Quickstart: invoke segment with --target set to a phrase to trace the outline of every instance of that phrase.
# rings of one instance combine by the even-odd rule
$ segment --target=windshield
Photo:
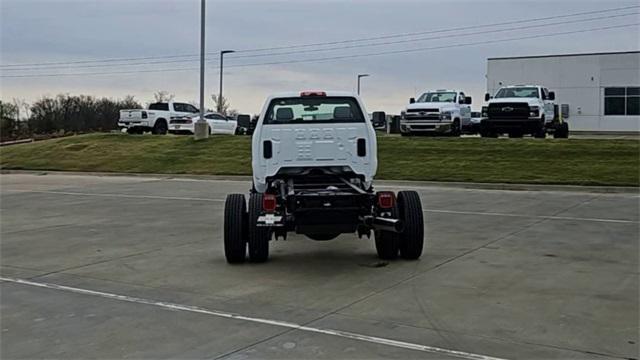
[[[538,92],[537,88],[533,87],[521,87],[515,88],[501,88],[494,97],[497,98],[538,98]]]
[[[456,96],[456,92],[428,92],[423,94],[418,98],[417,102],[448,102],[452,103],[455,102]]]
[[[279,98],[271,101],[264,120],[264,124],[314,123],[341,123],[364,122],[365,120],[361,110],[356,100],[351,97],[335,97],[315,96],[313,97]]]

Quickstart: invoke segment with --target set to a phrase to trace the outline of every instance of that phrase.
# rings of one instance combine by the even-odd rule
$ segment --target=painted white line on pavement
[[[556,216],[533,215],[474,211],[462,211],[438,209],[424,209],[423,212],[445,213],[467,215],[492,216],[507,217],[530,218],[553,220],[563,220],[593,222],[620,223],[626,224],[629,223],[639,223],[639,221],[619,219],[587,218]],[[117,194],[105,193],[93,193],[71,192],[57,191],[35,190],[6,190],[6,192],[23,193],[37,193],[82,196],[110,197],[123,198],[134,198],[151,199],[174,200],[195,201],[212,202],[225,202],[224,199],[189,197],[176,197],[166,196],[144,195]]]
[[[224,199],[201,198],[193,197],[178,197],[166,196],[144,195],[123,194],[103,193],[91,193],[73,192],[57,191],[35,190],[8,190],[5,192],[24,193],[33,193],[56,194],[64,195],[83,196],[111,197],[122,198],[156,199],[171,200],[203,201],[212,202],[224,202]]]
[[[189,312],[202,314],[231,319],[276,326],[309,332],[334,336],[394,347],[431,353],[473,360],[503,360],[499,358],[478,354],[407,342],[349,332],[332,329],[325,329],[301,325],[296,323],[267,319],[245,316],[237,314],[211,310],[199,307],[165,302],[85,289],[60,285],[49,283],[35,282],[23,279],[0,277],[0,281],[8,282],[37,287],[52,289],[86,295],[95,296],[121,301],[154,306],[172,310]]]
[[[446,210],[426,209],[422,211],[424,212],[445,213],[450,214],[477,215],[506,217],[532,218],[552,220],[566,220],[577,221],[596,222],[619,223],[639,223],[638,221],[617,219],[588,218],[571,217],[561,216],[528,215],[520,214],[499,213],[491,212],[458,211],[452,210]]]

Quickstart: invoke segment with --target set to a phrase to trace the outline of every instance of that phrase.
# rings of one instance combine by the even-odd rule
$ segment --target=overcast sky
[[[398,114],[410,97],[429,88],[458,88],[474,96],[474,108],[480,108],[486,87],[486,61],[487,57],[639,50],[639,26],[593,31],[585,30],[640,22],[639,8],[559,19],[427,34],[410,37],[393,37],[380,40],[257,52],[240,52],[225,56],[224,94],[235,108],[244,113],[258,113],[265,97],[272,92],[307,89],[355,90],[357,73],[372,74],[362,81],[362,94],[369,111],[380,110]],[[120,98],[130,93],[143,103],[150,101],[157,90],[166,90],[176,95],[176,99],[191,101],[198,99],[198,57],[163,57],[197,54],[199,50],[199,0],[1,0],[1,97],[5,102],[15,97],[32,101],[42,96],[61,93],[82,94]],[[481,25],[638,5],[638,1],[443,1],[209,1],[207,12],[207,51],[215,53],[222,49],[244,50],[329,42]],[[407,50],[432,48],[420,51],[315,62],[239,67],[233,65],[300,60]],[[5,65],[96,60],[150,57],[155,59],[51,65],[47,68],[26,64],[21,71]],[[211,55],[206,77],[207,94],[218,93],[217,55]],[[464,46],[457,45],[580,30],[576,34]],[[7,78],[11,75],[106,73],[112,74],[68,76]],[[187,70],[113,74],[118,71]],[[279,56],[257,56],[275,52],[290,52]],[[531,27],[498,32],[494,30],[523,26]],[[614,15],[604,20],[574,21]],[[382,46],[379,42],[405,41]],[[374,43],[378,46],[360,46]]]

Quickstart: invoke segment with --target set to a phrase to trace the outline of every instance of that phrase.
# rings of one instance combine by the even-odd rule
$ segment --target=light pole
[[[360,95],[360,80],[362,77],[366,77],[371,76],[368,74],[358,74],[357,77],[357,94]]]
[[[223,88],[223,60],[224,54],[236,52],[233,50],[223,50],[221,51],[220,52],[220,65],[219,86],[218,110],[218,112],[222,114],[222,104],[223,94],[222,96]]]
[[[206,0],[201,0],[201,26],[200,59],[200,116],[198,121],[194,125],[194,139],[197,140],[208,138],[208,126],[204,118],[205,108],[204,96],[205,78],[205,29],[206,7]]]

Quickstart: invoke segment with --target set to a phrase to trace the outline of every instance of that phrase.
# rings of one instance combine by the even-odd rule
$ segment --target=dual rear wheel
[[[268,227],[256,226],[258,218],[261,214],[263,195],[258,193],[251,193],[247,208],[245,196],[241,194],[232,194],[227,196],[225,204],[224,217],[224,244],[225,256],[228,263],[243,263],[247,258],[252,262],[265,262],[269,255],[269,244],[271,233]],[[396,202],[391,212],[392,217],[400,219],[404,225],[404,230],[400,233],[379,230],[375,232],[375,242],[378,255],[381,259],[390,260],[399,257],[411,260],[418,259],[422,254],[424,242],[424,220],[421,202],[418,193],[414,191],[399,191]]]
[[[397,258],[399,254],[403,259],[413,260],[418,259],[422,254],[424,243],[424,217],[421,202],[418,193],[414,191],[398,191],[396,203],[391,212],[392,217],[398,218],[402,221],[404,228],[402,232],[398,233],[380,230],[375,232],[375,242],[378,255],[381,259],[390,260]]]
[[[227,196],[225,204],[224,235],[224,244],[225,256],[228,263],[241,263],[246,260],[248,247],[248,257],[251,262],[263,262],[268,259],[269,251],[269,242],[271,234],[268,228],[256,226],[257,220],[260,215],[262,204],[262,194],[252,193],[250,196],[248,210],[246,205],[245,196],[241,194],[232,194]]]

